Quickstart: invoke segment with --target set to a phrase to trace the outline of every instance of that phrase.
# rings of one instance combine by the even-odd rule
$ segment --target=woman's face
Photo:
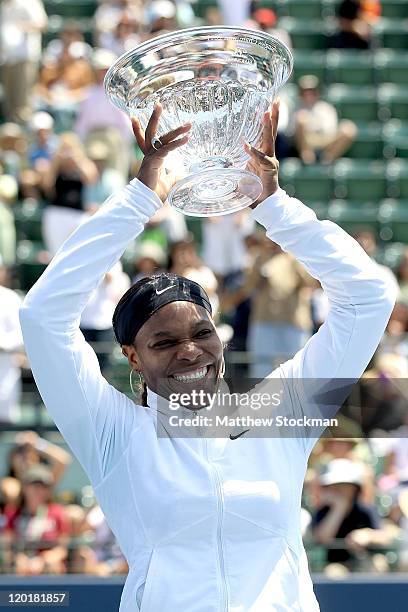
[[[32,509],[34,509],[44,504],[48,503],[50,496],[50,488],[46,485],[40,482],[33,482],[35,483],[25,484],[23,488],[24,497],[25,497],[27,505]]]
[[[143,326],[138,332],[133,346],[122,347],[132,368],[141,372],[148,387],[163,397],[168,398],[171,393],[189,393],[193,390],[214,393],[223,358],[223,347],[209,314],[203,307],[185,301],[181,301],[168,304],[159,309]]]

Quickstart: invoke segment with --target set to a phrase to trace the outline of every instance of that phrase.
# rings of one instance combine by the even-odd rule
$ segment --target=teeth
[[[175,374],[173,375],[176,380],[180,382],[189,382],[199,380],[203,378],[204,378],[208,371],[208,366],[191,373],[187,375],[188,374],[181,374],[177,375]]]

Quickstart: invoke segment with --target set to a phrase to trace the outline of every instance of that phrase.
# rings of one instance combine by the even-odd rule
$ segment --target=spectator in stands
[[[156,36],[179,29],[178,28],[176,5],[170,0],[152,0],[146,7],[146,16],[147,26],[150,36]]]
[[[45,163],[47,168],[50,162],[58,146],[58,138],[54,131],[54,120],[50,114],[42,111],[37,111],[32,117],[29,123],[29,127],[32,135],[32,140],[28,149],[28,160],[31,167],[43,173]]]
[[[43,188],[50,200],[43,216],[43,234],[46,247],[50,254],[54,255],[64,241],[85,218],[84,196],[84,190],[86,186],[95,183],[98,177],[98,171],[94,163],[87,157],[78,137],[72,133],[65,133],[60,135],[60,142],[44,180]]]
[[[118,21],[114,29],[100,34],[99,43],[101,47],[112,52],[115,56],[119,56],[137,46],[141,41],[141,36],[140,31],[141,25],[132,13],[123,12]]]
[[[132,285],[142,278],[163,270],[166,263],[166,253],[164,249],[155,242],[146,240],[139,244],[136,256],[134,262],[134,275],[132,279]]]
[[[280,247],[264,236],[260,253],[254,263],[252,270],[248,271],[243,286],[223,300],[223,309],[228,310],[245,299],[251,297],[251,305],[248,347],[253,360],[250,370],[250,377],[255,378],[263,378],[283,361],[292,357],[303,346],[310,335],[311,331],[310,296],[314,280],[298,262],[289,254],[281,251]]]
[[[83,32],[82,32],[80,23],[74,20],[64,20],[62,29],[57,38],[53,38],[46,47],[43,53],[42,60],[44,64],[57,64],[62,58],[67,49],[69,49],[70,45],[78,42],[82,44],[82,49],[86,58],[90,59],[92,52],[92,48],[89,44],[85,43]]]
[[[47,440],[42,438],[35,431],[24,431],[18,433],[15,438],[15,444],[11,450],[8,459],[8,465],[6,477],[2,479],[3,493],[8,503],[15,503],[18,497],[25,472],[32,467],[38,465],[45,465],[51,470],[54,484],[58,484],[72,460],[71,455],[61,447]]]
[[[128,566],[124,558],[113,534],[100,507],[96,505],[88,513],[86,519],[88,525],[93,530],[94,536],[93,545],[87,560],[86,570],[88,574],[103,576],[119,574],[126,574],[128,570]]]
[[[217,292],[218,282],[212,270],[202,262],[198,256],[194,241],[191,237],[173,244],[170,249],[169,271],[199,283],[205,290],[209,298],[212,308],[214,318],[216,319],[219,306],[219,302]]]
[[[88,157],[95,165],[98,172],[98,176],[96,182],[86,186],[84,196],[86,209],[90,212],[96,212],[104,201],[111,195],[126,185],[124,175],[115,168],[109,167],[108,163],[109,155],[109,150],[107,145],[103,142],[99,142],[95,140],[91,142],[87,150]]]
[[[6,120],[13,121],[24,121],[28,119],[30,114],[30,93],[35,81],[41,54],[41,32],[47,27],[47,19],[42,0],[4,0],[0,5],[0,65],[4,96],[3,103]]]
[[[221,283],[228,282],[229,278],[241,274],[243,269],[246,267],[247,251],[245,243],[245,238],[253,232],[255,226],[247,210],[244,210],[239,212],[223,216],[202,219],[202,236],[203,242],[202,247],[203,259],[204,263],[212,269]]]
[[[38,110],[49,111],[55,118],[58,131],[68,131],[72,129],[72,124],[80,102],[84,99],[87,90],[94,80],[93,72],[88,55],[88,46],[83,42],[78,41],[71,43],[62,49],[61,55],[55,59],[51,57],[45,57],[42,66],[39,79],[34,91],[35,95],[35,104]]]
[[[26,470],[36,465],[44,463],[51,471],[54,484],[58,484],[72,460],[71,454],[58,445],[40,437],[35,431],[28,430],[16,434],[15,441],[15,445],[10,454],[9,459],[9,470],[8,475],[17,479],[22,480]]]
[[[95,38],[98,46],[103,48],[102,39],[103,35],[111,32],[119,22],[124,12],[132,17],[134,20],[138,21],[143,13],[143,8],[144,4],[143,0],[99,0],[99,5],[94,15],[95,27]]]
[[[348,120],[339,121],[336,110],[332,105],[320,98],[319,80],[313,75],[307,75],[300,78],[298,83],[300,102],[299,108],[295,113],[295,141],[299,155],[305,164],[313,164],[319,161],[326,164],[331,163],[342,155],[350,146],[357,134],[357,127],[352,121]]]
[[[374,530],[379,528],[379,522],[374,507],[364,507],[359,500],[364,471],[362,465],[349,459],[333,459],[327,466],[326,470],[320,477],[320,501],[321,505],[314,517],[312,525],[314,538],[319,543],[327,547],[327,559],[329,563],[339,563],[350,569],[358,569],[358,558],[348,547],[347,542],[335,544],[336,539],[343,540],[361,529],[367,529]]]
[[[0,259],[0,262],[0,385],[0,425],[4,425],[18,422],[20,414],[21,374],[16,354],[23,351],[23,341],[18,314],[22,301],[18,294],[5,286],[7,282],[7,270]]]
[[[4,123],[0,128],[0,168],[4,174],[12,175],[18,181],[21,171],[26,167],[27,163],[26,152],[27,154],[27,139],[22,127],[15,123]]]
[[[51,471],[43,465],[37,465],[27,470],[23,477],[23,483],[21,500],[15,505],[7,504],[4,509],[4,514],[6,518],[5,533],[14,543],[18,543],[20,552],[17,553],[15,560],[15,574],[20,575],[36,575],[44,573],[64,574],[66,570],[67,548],[67,537],[69,533],[69,527],[64,507],[51,501],[53,490],[53,477]]]
[[[11,206],[15,203],[18,192],[18,186],[15,178],[9,175],[2,175],[0,178],[0,262],[0,268],[3,266],[9,266],[15,263],[16,253],[16,234],[14,216],[11,210]]]
[[[249,17],[250,13],[251,4],[251,0],[220,0],[219,3],[221,13],[223,20],[223,24],[231,26],[243,26]]]
[[[89,145],[95,140],[102,142],[108,147],[110,153],[108,163],[110,167],[115,168],[121,172],[126,181],[128,177],[130,160],[132,136],[131,126],[128,118],[125,114],[110,103],[106,95],[103,84],[104,78],[109,67],[114,63],[116,56],[105,49],[96,49],[93,55],[92,62],[95,78],[95,84],[88,90],[85,98],[79,108],[78,116],[75,126],[75,130],[79,137]]]
[[[367,15],[362,11],[362,3],[358,0],[343,0],[340,4],[337,10],[338,26],[338,32],[331,38],[330,47],[345,49],[369,49],[371,41],[371,32],[369,24],[366,18]]]
[[[98,357],[99,362],[102,372],[109,364],[109,358],[113,345],[112,317],[116,306],[123,293],[130,287],[130,279],[123,271],[121,263],[119,261],[105,276],[103,282],[95,289],[88,302],[82,314],[80,327],[88,343],[95,343],[95,351]]]
[[[251,12],[251,19],[246,26],[256,29],[259,29],[269,34],[282,42],[290,49],[292,49],[292,42],[289,33],[285,30],[278,27],[278,18],[274,10],[270,8],[264,7],[259,8],[255,3]]]

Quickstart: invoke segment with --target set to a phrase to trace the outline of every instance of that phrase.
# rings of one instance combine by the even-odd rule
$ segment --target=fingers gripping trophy
[[[292,54],[284,44],[266,33],[248,29],[218,26],[186,29],[163,35],[150,40],[121,56],[109,70],[105,78],[106,93],[112,102],[131,116],[136,139],[145,156],[154,153],[159,163],[161,156],[168,173],[172,172],[177,178],[168,195],[168,200],[178,211],[191,216],[213,216],[231,213],[251,205],[261,196],[263,189],[260,172],[256,172],[262,155],[275,156],[261,135],[270,135],[272,117],[270,108],[278,90],[289,79],[293,64]]]

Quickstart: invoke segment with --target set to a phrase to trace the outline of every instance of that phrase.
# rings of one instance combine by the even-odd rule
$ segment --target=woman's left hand
[[[254,173],[261,179],[263,186],[263,191],[261,195],[251,208],[255,208],[259,203],[276,192],[279,187],[278,179],[279,163],[275,155],[275,143],[277,134],[279,115],[279,101],[275,101],[270,110],[265,113],[263,121],[263,129],[260,149],[257,149],[245,142],[244,148],[251,158],[246,168]]]

